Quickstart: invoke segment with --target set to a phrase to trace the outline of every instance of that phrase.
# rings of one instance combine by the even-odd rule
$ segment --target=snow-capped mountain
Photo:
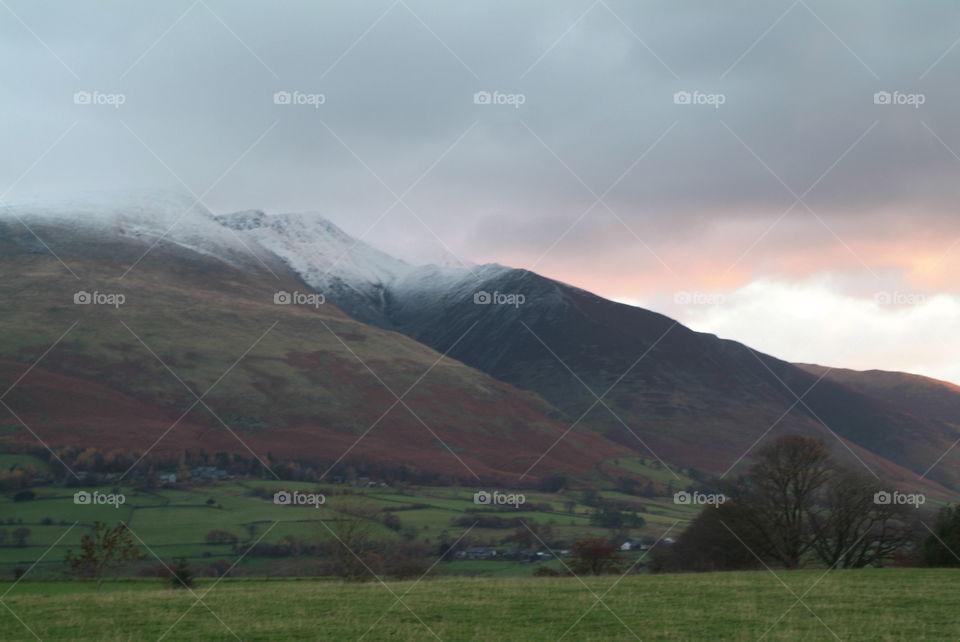
[[[284,260],[310,284],[321,289],[334,278],[360,289],[366,284],[382,284],[391,282],[404,275],[412,269],[411,265],[390,256],[348,235],[320,215],[315,213],[267,214],[260,209],[213,216],[216,222],[239,233]]]
[[[3,447],[38,448],[37,436],[58,452],[102,451],[165,461],[187,452],[224,453],[249,461],[298,462],[305,469],[338,476],[348,466],[385,475],[391,470],[411,481],[512,485],[532,462],[543,460],[524,482],[534,484],[548,474],[593,476],[600,461],[629,456],[631,451],[596,433],[571,435],[544,457],[566,428],[557,409],[535,394],[520,390],[453,359],[439,360],[436,351],[408,336],[350,318],[329,296],[326,305],[299,305],[278,299],[277,292],[309,291],[302,277],[241,229],[228,228],[202,210],[190,212],[177,225],[180,233],[159,239],[180,216],[181,203],[148,199],[131,204],[36,203],[5,209],[0,221],[0,375],[7,405],[30,430],[1,430]],[[275,219],[279,239],[302,244],[307,261],[291,261],[308,274],[335,261],[334,251],[345,236],[313,216],[301,221],[293,216]],[[359,271],[340,282],[385,282],[399,275],[380,266],[353,264]],[[415,412],[398,406],[394,390],[401,391]],[[256,217],[235,217],[234,223],[254,226]],[[196,390],[211,407],[197,408]],[[230,263],[233,252],[246,263]],[[390,267],[405,270],[380,256]]]
[[[397,259],[348,234],[318,214],[269,214],[255,209],[218,216],[180,195],[139,193],[56,202],[25,202],[0,207],[0,240],[23,256],[48,258],[44,247],[16,221],[22,220],[57,247],[58,237],[79,260],[121,261],[118,250],[136,259],[144,250],[125,244],[156,245],[157,263],[146,268],[166,270],[165,274],[191,273],[212,290],[249,292],[242,282],[257,283],[264,301],[274,286],[313,288],[323,293],[332,304],[361,323],[392,330],[502,382],[539,395],[571,423],[578,422],[647,457],[652,450],[667,461],[708,471],[722,472],[772,426],[781,431],[844,440],[843,452],[854,452],[889,479],[906,480],[924,470],[956,441],[960,423],[896,408],[888,400],[827,379],[734,342],[693,331],[658,313],[613,302],[534,273],[493,264],[460,266],[418,265]],[[960,468],[941,465],[928,476],[929,482],[960,489]],[[784,415],[784,409],[797,405],[792,390],[808,390],[803,409]],[[244,271],[212,269],[209,256]],[[188,250],[205,256],[190,269]],[[322,345],[321,337],[309,336],[310,345]],[[275,270],[279,282],[265,268]]]
[[[400,302],[420,301],[423,305],[438,298],[472,299],[473,293],[483,289],[483,281],[510,269],[497,265],[475,266],[415,265],[390,256],[360,239],[350,236],[318,213],[299,213],[268,214],[258,209],[212,217],[220,224],[235,231],[251,245],[282,260],[310,286],[323,293],[350,314],[365,321],[392,328],[397,324],[391,318],[391,309]]]
[[[406,323],[397,314],[398,310],[418,314],[434,306],[471,301],[474,294],[485,289],[485,282],[511,271],[503,266],[413,264],[394,257],[347,233],[316,212],[270,214],[258,209],[216,215],[188,195],[166,191],[125,191],[121,192],[88,192],[69,199],[24,199],[0,206],[0,219],[21,220],[33,225],[49,225],[116,239],[121,238],[149,246],[169,243],[252,271],[280,263],[289,269],[315,290],[358,319],[394,330]]]
[[[258,262],[244,240],[233,230],[218,223],[211,212],[194,198],[177,192],[132,190],[117,192],[86,192],[70,198],[56,199],[20,199],[0,204],[0,220],[22,221],[29,225],[50,226],[114,238],[121,238],[149,246],[158,243],[170,243],[191,251],[222,260],[236,266],[251,266]]]

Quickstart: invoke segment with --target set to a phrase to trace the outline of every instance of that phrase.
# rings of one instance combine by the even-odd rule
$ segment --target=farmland
[[[357,488],[301,482],[232,480],[208,485],[179,488],[136,489],[129,487],[99,489],[124,495],[124,502],[118,506],[75,504],[73,495],[78,489],[55,486],[31,487],[32,498],[15,501],[13,492],[0,496],[0,529],[29,528],[30,536],[21,546],[8,539],[0,548],[0,577],[11,577],[12,570],[36,564],[31,573],[32,578],[62,578],[65,550],[76,546],[94,521],[127,522],[141,546],[145,564],[169,563],[174,558],[185,557],[200,571],[215,561],[236,562],[246,543],[279,544],[291,538],[304,542],[328,541],[343,510],[360,508],[372,539],[420,542],[434,546],[443,538],[456,539],[469,530],[465,543],[495,547],[516,529],[470,526],[477,515],[549,526],[556,540],[571,542],[587,536],[609,535],[609,531],[590,523],[591,506],[584,504],[582,492],[552,493],[525,491],[525,509],[477,506],[472,499],[476,489],[456,487]],[[695,513],[695,508],[675,505],[670,497],[638,498],[612,490],[600,490],[599,497],[636,506],[645,526],[629,530],[631,535],[659,538],[667,533],[677,534]],[[440,572],[450,574],[531,575],[534,565],[491,561],[453,560],[438,566]],[[327,500],[320,508],[275,505],[271,493],[280,488],[291,491],[321,492]],[[244,557],[234,574],[277,574],[260,568],[264,561],[255,554]],[[310,557],[291,562],[282,574],[315,575]],[[212,531],[225,531],[237,537],[239,548],[227,543],[209,543],[205,537]],[[383,524],[384,515],[395,515],[394,529]]]

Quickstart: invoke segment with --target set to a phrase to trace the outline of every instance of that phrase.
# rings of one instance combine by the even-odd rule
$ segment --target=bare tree
[[[798,435],[785,435],[759,451],[756,461],[750,468],[748,476],[726,490],[732,495],[732,504],[723,507],[724,519],[732,521],[731,527],[760,555],[777,561],[787,568],[798,568],[814,546],[816,537],[810,525],[810,516],[815,507],[817,496],[832,474],[832,464],[828,451],[818,439]]]
[[[366,504],[365,498],[355,495],[344,495],[338,498],[335,516],[328,527],[335,535],[331,534],[326,528],[322,530],[326,536],[328,550],[334,563],[333,572],[344,579],[355,581],[372,579],[371,572],[379,573],[383,565],[381,556],[376,552],[372,534],[377,524],[377,511]]]
[[[93,525],[92,532],[84,535],[81,540],[79,553],[69,549],[66,554],[66,562],[73,571],[84,576],[96,579],[96,590],[100,591],[103,573],[107,568],[118,567],[141,558],[141,554],[134,544],[129,529],[124,522],[118,522],[116,526],[108,527],[105,523],[97,521]]]
[[[844,471],[833,462],[823,444],[810,437],[786,435],[764,447],[746,474],[721,486],[728,499],[718,508],[706,508],[682,536],[670,555],[661,555],[662,567],[697,569],[749,568],[759,562],[780,564],[787,568],[797,568],[812,560],[843,568],[858,568],[880,564],[911,542],[916,531],[912,509],[904,505],[876,502],[875,496],[881,489],[876,479],[859,471]],[[741,549],[750,553],[749,559],[731,551],[732,541]]]
[[[820,509],[810,513],[810,524],[815,536],[814,541],[815,553],[824,564],[844,568],[860,568],[882,562],[911,540],[913,532],[909,507],[902,505],[875,503],[875,494],[883,489],[874,477],[858,471],[847,471],[837,470],[832,475],[823,494]]]

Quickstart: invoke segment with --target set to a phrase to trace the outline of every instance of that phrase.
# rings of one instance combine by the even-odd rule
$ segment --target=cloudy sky
[[[734,338],[783,358],[850,367],[907,370],[960,382],[960,217],[956,212],[960,167],[960,88],[960,5],[950,2],[703,1],[638,3],[619,0],[460,2],[421,1],[237,3],[220,0],[60,2],[0,0],[0,116],[3,122],[0,191],[6,199],[118,188],[162,188],[194,193],[212,210],[318,211],[350,232],[406,257],[500,263],[529,268],[613,298],[661,311],[699,329]]]

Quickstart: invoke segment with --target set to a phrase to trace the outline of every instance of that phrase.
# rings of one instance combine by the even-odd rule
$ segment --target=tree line
[[[935,518],[921,507],[926,498],[920,493],[908,495],[894,491],[867,470],[845,468],[834,459],[820,440],[806,436],[784,435],[760,450],[745,473],[714,484],[726,500],[716,507],[705,507],[672,546],[655,552],[652,568],[659,571],[699,571],[749,569],[776,566],[791,569],[812,565],[850,569],[892,564],[907,565],[959,565],[960,559],[951,551],[960,551],[960,507],[944,508]]]

